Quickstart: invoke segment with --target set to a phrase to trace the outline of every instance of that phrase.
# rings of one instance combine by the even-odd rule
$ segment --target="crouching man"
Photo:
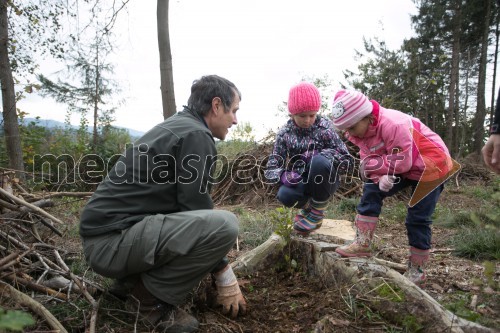
[[[213,204],[210,194],[210,175],[215,163],[217,153],[214,138],[224,140],[230,127],[237,122],[236,114],[242,94],[233,83],[217,75],[209,75],[193,82],[189,99],[184,109],[153,128],[126,150],[90,199],[81,215],[80,231],[86,260],[96,273],[115,279],[114,292],[123,295],[127,295],[127,306],[139,311],[142,317],[160,332],[194,332],[198,327],[198,320],[178,307],[192,290],[207,274],[212,273],[215,278],[218,294],[217,300],[223,307],[223,312],[235,316],[246,311],[246,303],[226,255],[234,244],[238,233],[238,219],[229,211],[213,210]]]

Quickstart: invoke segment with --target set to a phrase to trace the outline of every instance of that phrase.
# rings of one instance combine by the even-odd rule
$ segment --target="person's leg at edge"
[[[310,164],[307,182],[306,183],[306,192],[311,198],[307,207],[299,212],[294,219],[294,229],[298,234],[307,235],[311,232],[320,228],[324,217],[324,213],[328,206],[329,199],[337,189],[339,185],[339,180],[335,168],[329,159],[321,155],[315,155],[312,159]]]
[[[431,226],[432,222],[431,217],[434,211],[440,195],[444,188],[443,184],[432,191],[413,207],[409,207],[407,217],[405,223],[407,231],[409,246],[408,268],[404,275],[413,282],[418,285],[423,284],[426,279],[426,274],[425,267],[429,259],[430,254],[432,233]],[[414,191],[417,183],[417,182],[412,186]]]

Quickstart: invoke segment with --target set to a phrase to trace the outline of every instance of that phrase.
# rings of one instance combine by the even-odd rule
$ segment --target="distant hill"
[[[63,128],[67,126],[64,122],[48,119],[25,118],[25,123],[35,122],[39,126],[51,129],[56,128]],[[133,129],[116,126],[112,127],[121,128],[127,130],[130,136],[134,138],[138,138],[142,136],[145,132],[138,131]],[[3,122],[3,116],[0,112],[0,122]],[[72,128],[76,129],[79,127],[77,126],[71,125]],[[89,127],[88,131],[92,133],[92,127]]]

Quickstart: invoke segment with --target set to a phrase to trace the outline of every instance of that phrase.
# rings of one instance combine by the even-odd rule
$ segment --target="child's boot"
[[[294,223],[293,227],[295,232],[300,235],[307,236],[311,232],[320,228],[324,217],[324,212],[328,205],[328,201],[324,201],[322,202],[311,199],[309,206],[301,210],[300,213],[295,216]]]
[[[378,217],[374,217],[357,214],[355,220],[356,231],[356,235],[354,241],[347,245],[342,246],[337,248],[335,251],[344,257],[369,257],[372,255],[370,247],[371,243],[378,220]]]
[[[408,279],[417,285],[423,285],[426,279],[425,266],[429,259],[430,250],[422,250],[414,247],[410,247],[410,254],[408,264],[408,269],[403,275]]]

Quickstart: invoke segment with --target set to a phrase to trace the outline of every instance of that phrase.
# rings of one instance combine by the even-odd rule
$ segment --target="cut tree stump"
[[[403,265],[389,262],[375,258],[342,258],[334,252],[335,248],[354,239],[355,233],[352,222],[343,220],[325,220],[321,229],[312,233],[308,238],[293,237],[289,246],[300,255],[301,265],[309,274],[320,276],[328,288],[339,286],[351,286],[347,288],[339,288],[339,292],[343,294],[343,298],[367,303],[386,318],[400,324],[409,323],[420,328],[422,332],[451,332],[458,333],[467,332],[474,333],[499,331],[460,318],[447,310],[423,290],[407,279],[395,269],[401,271]],[[282,255],[284,247],[287,245],[282,237],[273,234],[267,241],[237,259],[232,263],[233,269],[238,275],[251,275],[260,270],[265,270],[273,267]],[[318,327],[325,327],[328,317],[319,321],[317,327],[317,332],[327,332]]]

